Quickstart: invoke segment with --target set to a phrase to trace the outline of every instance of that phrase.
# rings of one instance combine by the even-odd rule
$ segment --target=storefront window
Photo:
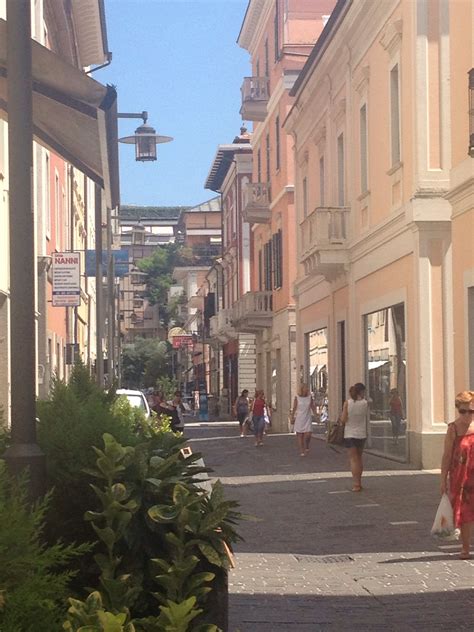
[[[366,349],[366,375],[367,395],[370,405],[370,417],[368,437],[368,446],[374,451],[403,460],[407,459],[408,442],[407,437],[406,400],[406,363],[405,318],[404,303],[365,315]]]
[[[326,327],[309,332],[305,335],[306,359],[306,379],[316,404],[319,420],[323,424],[327,421],[328,413],[328,343],[327,328]]]

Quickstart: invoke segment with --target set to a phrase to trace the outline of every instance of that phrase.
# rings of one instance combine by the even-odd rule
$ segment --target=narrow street
[[[294,435],[269,435],[261,448],[255,448],[253,437],[239,438],[237,424],[229,423],[190,424],[186,430],[194,452],[201,451],[207,464],[225,485],[227,496],[240,502],[242,512],[259,519],[242,523],[239,531],[246,540],[236,546],[236,567],[229,576],[229,632],[315,632],[321,630],[375,631],[474,630],[474,561],[457,560],[458,544],[435,541],[429,533],[438,502],[438,474],[407,469],[406,465],[366,454],[363,493],[352,493],[344,449],[330,448],[320,439],[313,439],[310,455],[302,459],[297,453]]]

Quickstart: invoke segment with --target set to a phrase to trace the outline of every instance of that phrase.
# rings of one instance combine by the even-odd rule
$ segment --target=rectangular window
[[[407,381],[405,309],[404,304],[400,303],[365,315],[364,319],[366,358],[366,374],[367,398],[370,402],[369,413],[369,446],[373,450],[401,460],[406,460],[408,447],[407,418]]]
[[[320,206],[324,208],[325,202],[325,164],[324,157],[321,157],[319,161],[319,171],[320,193]]]
[[[259,291],[263,291],[263,251],[260,249],[258,253],[258,287]]]
[[[282,268],[282,233],[281,229],[272,236],[273,264],[273,288],[281,288],[283,279]]]
[[[270,137],[268,133],[266,136],[266,182],[269,183],[270,181]]]
[[[61,235],[60,218],[61,214],[60,209],[60,194],[59,177],[57,173],[55,173],[55,232],[56,248],[61,251],[61,244],[60,233]]]
[[[276,154],[276,169],[279,170],[280,168],[280,121],[279,116],[277,116],[275,122],[275,132]]]
[[[260,147],[257,152],[257,182],[260,183],[262,182],[262,171],[261,156],[261,152]]]
[[[338,206],[343,207],[345,203],[345,180],[344,139],[343,132],[337,138],[337,158],[338,180]]]
[[[43,176],[45,185],[44,187],[45,203],[44,207],[45,211],[45,216],[46,224],[45,228],[46,236],[49,240],[51,237],[51,206],[50,183],[50,162],[49,155],[45,153],[45,159],[44,163],[45,167]]]
[[[279,34],[280,34],[279,28],[280,14],[279,0],[276,0],[275,5],[274,31],[275,55],[275,62],[279,61],[280,51],[280,38]]]
[[[268,291],[272,290],[272,274],[273,270],[272,251],[272,245],[271,240],[264,245],[264,272],[265,276],[264,281],[264,290]]]
[[[397,63],[390,71],[390,110],[391,132],[391,162],[393,166],[400,162],[401,157],[400,146],[400,123],[399,80],[399,68]]]
[[[303,216],[305,219],[308,215],[308,194],[307,181],[307,177],[304,177],[302,183],[302,188],[303,210]]]
[[[368,159],[367,146],[368,148],[367,139],[367,109],[365,103],[360,110],[360,185],[361,193],[367,192],[368,188]]]
[[[269,50],[268,37],[265,41],[264,49],[265,61],[265,77],[269,77]]]
[[[317,407],[317,411],[322,419],[327,419],[328,411],[328,334],[327,327],[305,333],[305,366],[307,378],[306,378]]]
[[[257,60],[256,65],[256,76],[259,77],[260,75],[260,64],[259,60]]]

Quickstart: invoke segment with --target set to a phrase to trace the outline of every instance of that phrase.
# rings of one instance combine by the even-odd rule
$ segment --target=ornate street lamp
[[[149,125],[147,125],[148,113],[144,111],[141,113],[118,113],[117,118],[142,118],[144,123],[135,130],[135,135],[120,138],[119,142],[130,144],[135,144],[136,161],[156,161],[156,145],[172,141],[173,137],[157,135],[155,129]]]

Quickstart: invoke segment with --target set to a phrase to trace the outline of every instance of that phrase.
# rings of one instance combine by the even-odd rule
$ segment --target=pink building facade
[[[254,333],[256,341],[257,374],[256,387],[263,388],[273,408],[273,428],[286,431],[288,415],[298,378],[296,362],[296,317],[293,287],[297,272],[297,263],[293,254],[297,236],[294,200],[294,181],[293,140],[285,133],[283,125],[293,102],[290,92],[298,75],[320,34],[334,5],[333,1],[318,0],[313,2],[302,0],[250,0],[238,39],[239,45],[247,50],[251,55],[252,76],[243,79],[241,118],[254,122],[252,137],[253,164],[252,181],[247,187],[242,217],[251,225],[253,243],[251,261],[251,288],[234,305],[233,321],[236,331]]]

